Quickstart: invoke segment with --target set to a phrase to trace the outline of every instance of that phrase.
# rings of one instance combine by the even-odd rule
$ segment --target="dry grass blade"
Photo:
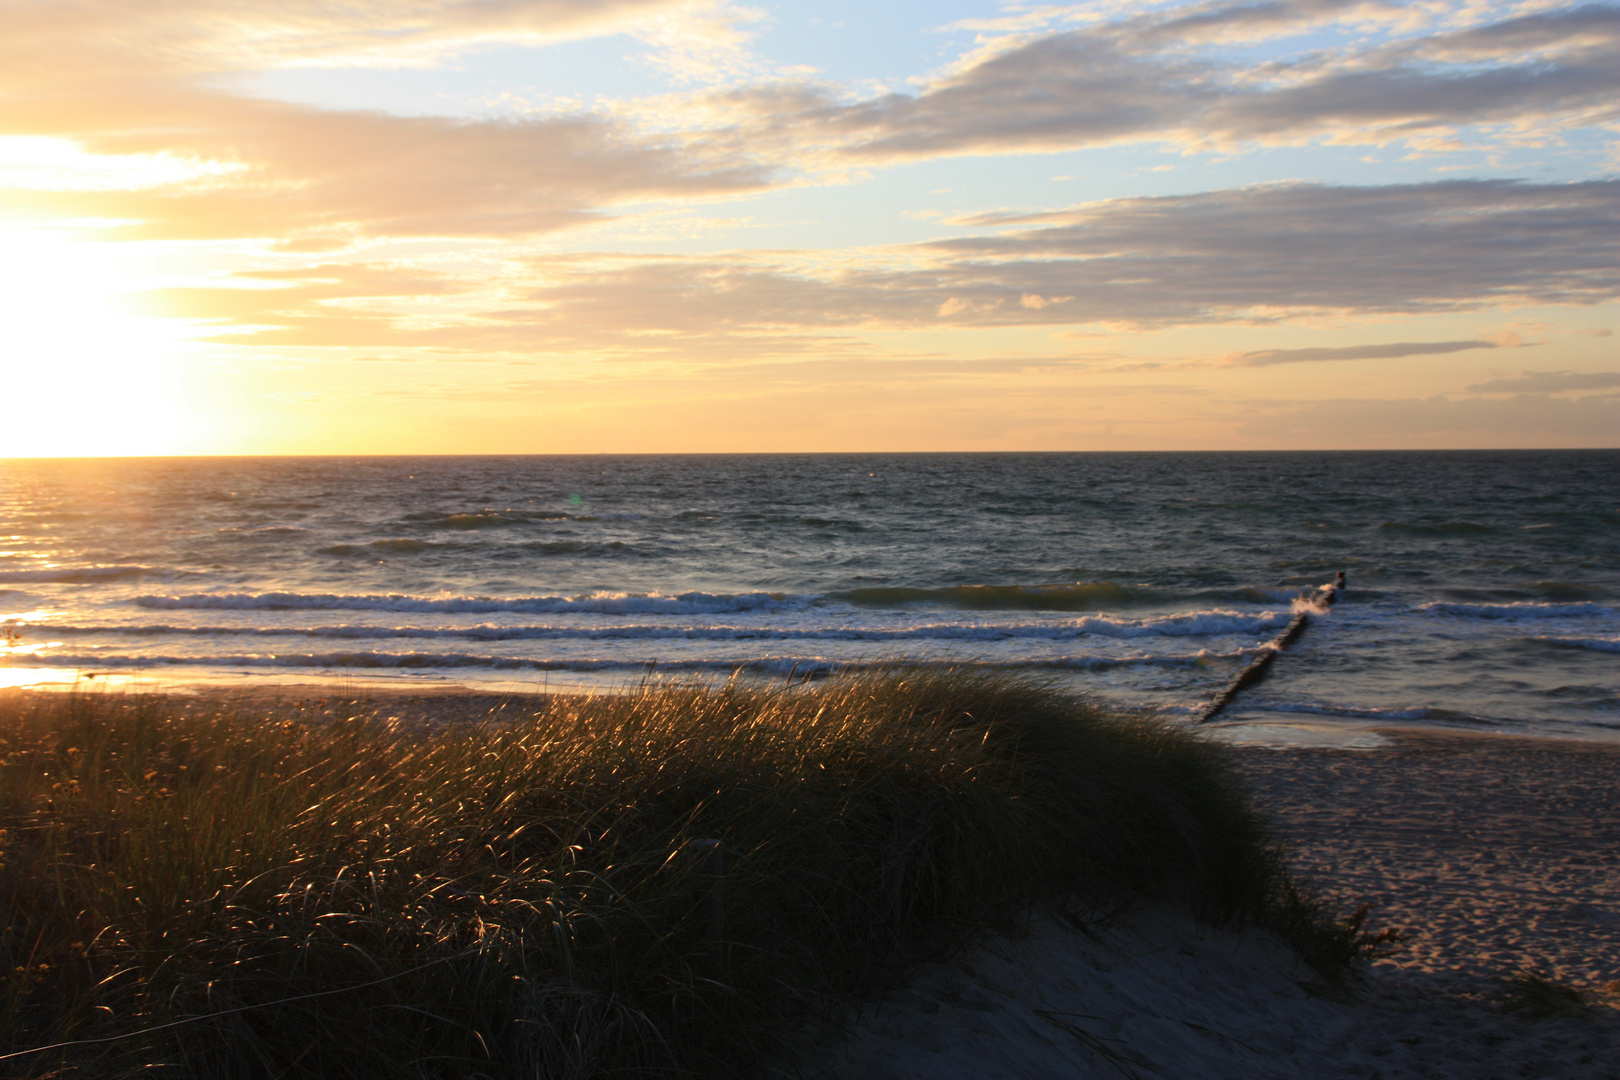
[[[1554,982],[1533,971],[1524,970],[1517,973],[1510,983],[1503,1005],[1506,1011],[1519,1013],[1534,1021],[1539,1021],[1559,1017],[1583,1018],[1592,1014],[1586,994],[1577,988]]]
[[[407,723],[365,703],[255,708],[119,695],[0,695],[0,1054],[76,1042],[7,1063],[42,1075],[133,1076],[159,1064],[176,1076],[753,1076],[772,1060],[806,1010],[881,987],[916,957],[982,930],[1010,927],[1036,903],[1103,912],[1142,894],[1184,903],[1215,920],[1244,916],[1309,930],[1322,920],[1287,908],[1283,865],[1216,747],[1150,717],[1118,715],[1016,678],[975,671],[894,671],[785,688],[647,686],[621,697],[551,698],[467,724]],[[714,865],[692,857],[694,839],[724,841],[724,920],[716,920]]]

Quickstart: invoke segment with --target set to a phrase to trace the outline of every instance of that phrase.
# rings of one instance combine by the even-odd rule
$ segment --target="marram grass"
[[[161,1068],[174,1077],[740,1077],[767,1073],[809,1014],[882,986],[918,956],[1015,923],[1034,905],[1107,904],[1138,896],[1184,903],[1211,919],[1256,918],[1321,947],[1345,946],[1297,894],[1217,748],[1183,729],[1086,705],[1028,681],[987,673],[892,671],[790,689],[655,687],[623,696],[561,697],[480,723],[445,727],[391,720],[363,702],[333,716],[293,707],[191,707],[174,698],[89,694],[0,696],[0,1055],[70,1041],[64,1048],[0,1059],[0,1075],[119,1077]],[[689,840],[721,839],[726,859],[722,901],[711,864]]]

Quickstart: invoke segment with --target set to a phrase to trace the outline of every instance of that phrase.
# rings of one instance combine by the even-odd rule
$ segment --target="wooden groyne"
[[[1346,574],[1341,571],[1336,574],[1334,582],[1319,587],[1314,597],[1308,594],[1302,598],[1311,601],[1297,612],[1278,636],[1264,646],[1262,650],[1214,699],[1198,718],[1197,723],[1209,722],[1222,712],[1243,690],[1262,681],[1279,654],[1302,635],[1308,626],[1311,615],[1335,604],[1346,587]]]

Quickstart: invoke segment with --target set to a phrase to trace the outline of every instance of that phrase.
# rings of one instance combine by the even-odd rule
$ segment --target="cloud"
[[[1094,322],[1139,326],[1277,320],[1305,312],[1418,313],[1476,310],[1517,303],[1594,304],[1620,296],[1620,181],[1548,186],[1489,181],[1453,181],[1439,184],[1374,187],[1273,185],[1193,195],[1104,201],[1050,214],[982,218],[980,225],[1029,225],[992,236],[966,237],[889,251],[888,269],[872,261],[856,271],[785,265],[766,257],[631,263],[536,289],[528,297],[542,305],[526,316],[552,325],[612,327],[624,332],[698,334],[872,326],[1069,325]],[[1400,344],[1406,355],[1492,346],[1494,341]]]
[[[667,13],[715,6],[691,0],[347,0],[341,4],[322,0],[142,0],[137,4],[116,0],[7,0],[4,7],[7,32],[0,60],[53,74],[53,81],[75,70],[58,62],[66,57],[98,54],[120,71],[139,69],[177,73],[217,72],[285,66],[397,66],[437,62],[448,54],[484,43],[533,44],[631,30],[644,20]]]
[[[929,245],[957,258],[958,273],[976,273],[986,283],[1002,281],[1033,293],[1075,295],[1075,302],[1041,310],[1074,321],[1108,318],[1111,307],[1121,321],[1143,322],[1233,318],[1253,309],[1424,312],[1473,309],[1509,303],[1599,303],[1620,294],[1620,181],[1541,185],[1501,181],[1454,181],[1430,184],[1359,187],[1296,184],[1263,186],[1182,196],[1110,200],[1052,213],[984,216],[971,223],[983,226],[1032,226],[992,236],[955,238]]]
[[[0,40],[0,134],[65,139],[112,164],[97,175],[144,176],[114,189],[12,187],[5,202],[15,212],[123,222],[123,236],[186,239],[273,238],[308,250],[333,249],[365,237],[514,237],[567,229],[636,202],[730,197],[870,164],[954,154],[1033,151],[1147,140],[1194,146],[1313,140],[1381,141],[1427,139],[1465,124],[1598,125],[1620,118],[1620,7],[1589,5],[1534,12],[1438,33],[1365,35],[1370,40],[1257,65],[1222,59],[1211,47],[1308,32],[1331,23],[1391,25],[1413,13],[1390,4],[1309,0],[1213,4],[1126,15],[1073,30],[993,39],[914,93],[847,101],[835,87],[778,80],[728,91],[622,103],[609,110],[522,120],[474,120],[319,109],[231,93],[227,75],[288,65],[427,63],[491,41],[520,44],[623,31],[664,42],[667,62],[694,78],[728,80],[752,70],[742,50],[744,11],[704,0],[356,0],[342,5],[313,0],[267,5],[242,0],[151,0],[147,2],[0,0],[8,31]],[[1071,290],[1034,283],[1024,291],[1059,318]],[[936,299],[963,318],[983,317],[986,300],[964,295]],[[118,161],[169,163],[183,179],[154,183],[152,168],[118,170]]]
[[[757,163],[724,133],[641,133],[625,118],[602,113],[515,120],[477,120],[322,109],[231,93],[216,76],[292,63],[352,63],[414,57],[417,52],[494,40],[517,43],[626,28],[628,18],[710,7],[685,0],[420,0],[334,4],[304,0],[265,5],[238,0],[144,0],[140,5],[89,0],[78,3],[4,3],[6,34],[0,37],[0,135],[66,140],[107,164],[97,174],[116,178],[120,161],[171,163],[178,180],[154,183],[148,166],[139,182],[26,187],[14,180],[5,202],[9,211],[120,222],[120,236],[168,239],[277,238],[320,249],[367,236],[505,237],[547,232],[595,219],[608,207],[639,200],[702,198],[757,190],[774,183],[774,169]]]
[[[118,219],[125,235],[147,238],[418,236],[508,236],[550,231],[593,219],[601,207],[634,199],[701,197],[757,190],[770,182],[769,172],[722,146],[638,137],[621,122],[597,117],[476,121],[331,110],[163,86],[94,94],[10,121],[13,132],[71,138],[93,152],[114,155],[167,153],[195,159],[235,162],[239,168],[229,174],[133,191],[14,190],[9,205],[65,217]]]
[[[1412,13],[1394,5],[1300,1],[1212,4],[1135,16],[1065,32],[997,39],[914,94],[894,94],[846,103],[830,88],[808,86],[739,92],[726,99],[730,107],[757,113],[759,126],[803,139],[816,136],[852,158],[874,162],[954,155],[1054,151],[1124,142],[1157,141],[1198,148],[1301,143],[1325,139],[1348,143],[1426,142],[1467,125],[1535,122],[1544,133],[1564,125],[1610,123],[1620,115],[1620,8],[1598,3],[1531,13],[1459,30],[1313,51],[1265,64],[1221,58],[1200,47],[1299,34],[1333,21],[1412,19]]]
[[[1517,377],[1501,378],[1469,386],[1468,390],[1473,393],[1490,394],[1547,394],[1575,391],[1620,388],[1620,373],[1527,372]]]
[[[1416,314],[1482,310],[1523,303],[1588,305],[1620,296],[1620,181],[1540,185],[1488,181],[1452,181],[1440,184],[1373,187],[1275,185],[1181,196],[1106,201],[1054,213],[982,218],[983,225],[1016,225],[1003,233],[872,251],[854,268],[808,254],[745,252],[693,257],[622,255],[511,258],[498,269],[459,277],[444,268],[375,270],[326,264],[253,277],[280,287],[169,292],[176,313],[221,320],[221,327],[274,327],[239,339],[269,344],[358,344],[517,352],[592,351],[625,356],[764,356],[843,348],[850,334],[886,329],[1103,324],[1120,327],[1285,321],[1300,314]],[[1228,362],[1250,365],[1441,354],[1505,344],[1483,339],[1242,353]],[[405,319],[410,295],[439,296],[458,290],[468,293],[441,317]]]
[[[1483,340],[1464,340],[1439,342],[1409,342],[1343,347],[1329,347],[1263,350],[1232,354],[1221,359],[1224,365],[1256,367],[1305,362],[1403,358],[1409,356],[1446,354],[1475,349],[1500,347],[1494,342]]]

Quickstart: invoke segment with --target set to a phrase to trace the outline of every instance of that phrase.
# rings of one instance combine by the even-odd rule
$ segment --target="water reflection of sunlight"
[[[0,689],[13,689],[59,685],[71,685],[79,681],[80,673],[74,669],[52,668],[17,668],[0,666]]]
[[[50,642],[34,642],[24,643],[8,637],[0,637],[0,655],[0,659],[8,659],[27,658],[38,659],[44,649],[60,647],[63,643],[58,641]]]
[[[26,629],[27,624],[41,622],[58,613],[49,609],[40,608],[28,611],[7,613],[0,616],[0,627],[13,626],[19,629]]]

